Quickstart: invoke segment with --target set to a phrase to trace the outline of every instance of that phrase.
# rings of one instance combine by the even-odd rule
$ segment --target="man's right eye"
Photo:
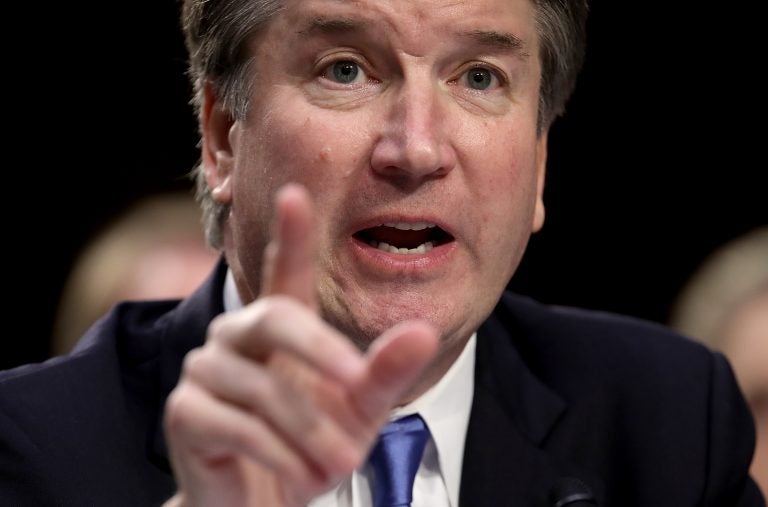
[[[337,83],[344,84],[359,84],[366,81],[366,77],[364,72],[356,62],[349,60],[342,60],[333,63],[327,67],[323,73],[323,77]]]

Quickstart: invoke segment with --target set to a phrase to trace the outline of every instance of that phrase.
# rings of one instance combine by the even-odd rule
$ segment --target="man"
[[[586,2],[510,0],[447,1],[443,0],[307,0],[247,2],[187,0],[184,5],[184,22],[196,86],[203,143],[200,183],[207,212],[209,239],[223,250],[226,261],[196,294],[180,304],[123,305],[95,326],[72,357],[7,373],[2,381],[3,491],[13,501],[95,504],[152,504],[170,498],[168,505],[355,506],[379,505],[383,481],[375,460],[378,433],[387,420],[416,415],[429,432],[416,460],[413,505],[763,505],[747,471],[754,440],[750,420],[726,361],[659,328],[614,317],[543,307],[526,299],[502,293],[519,262],[530,234],[544,224],[543,190],[548,128],[572,89],[581,58]]]

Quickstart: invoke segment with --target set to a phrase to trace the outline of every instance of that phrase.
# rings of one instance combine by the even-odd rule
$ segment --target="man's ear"
[[[547,154],[548,130],[539,135],[536,148],[536,168],[537,176],[535,209],[534,211],[532,227],[532,232],[538,232],[543,226],[545,218],[545,208],[543,200],[543,195],[545,182]]]
[[[231,204],[231,185],[230,181],[234,163],[233,148],[230,135],[235,123],[230,113],[225,109],[214,88],[210,82],[206,82],[204,86],[200,119],[202,130],[202,162],[207,184],[214,200],[222,204]]]

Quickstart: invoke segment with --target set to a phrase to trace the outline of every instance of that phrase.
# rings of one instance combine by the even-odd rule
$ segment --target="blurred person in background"
[[[119,301],[159,299],[176,299],[185,297],[192,293],[207,276],[218,258],[218,253],[207,246],[201,226],[201,211],[191,195],[182,192],[156,195],[141,200],[120,216],[84,248],[74,264],[65,286],[57,312],[52,343],[52,355],[67,354],[89,327]]]
[[[757,431],[757,442],[751,473],[766,496],[768,492],[768,226],[763,226],[724,245],[707,258],[682,291],[671,318],[671,325],[683,333],[698,339],[712,348],[722,351],[731,362],[738,382],[753,413]]]

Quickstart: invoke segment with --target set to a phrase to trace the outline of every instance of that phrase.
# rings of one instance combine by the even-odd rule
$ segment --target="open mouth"
[[[387,223],[358,231],[353,236],[358,240],[380,250],[395,254],[424,254],[436,247],[455,240],[452,236],[435,224],[427,222],[399,223]]]

